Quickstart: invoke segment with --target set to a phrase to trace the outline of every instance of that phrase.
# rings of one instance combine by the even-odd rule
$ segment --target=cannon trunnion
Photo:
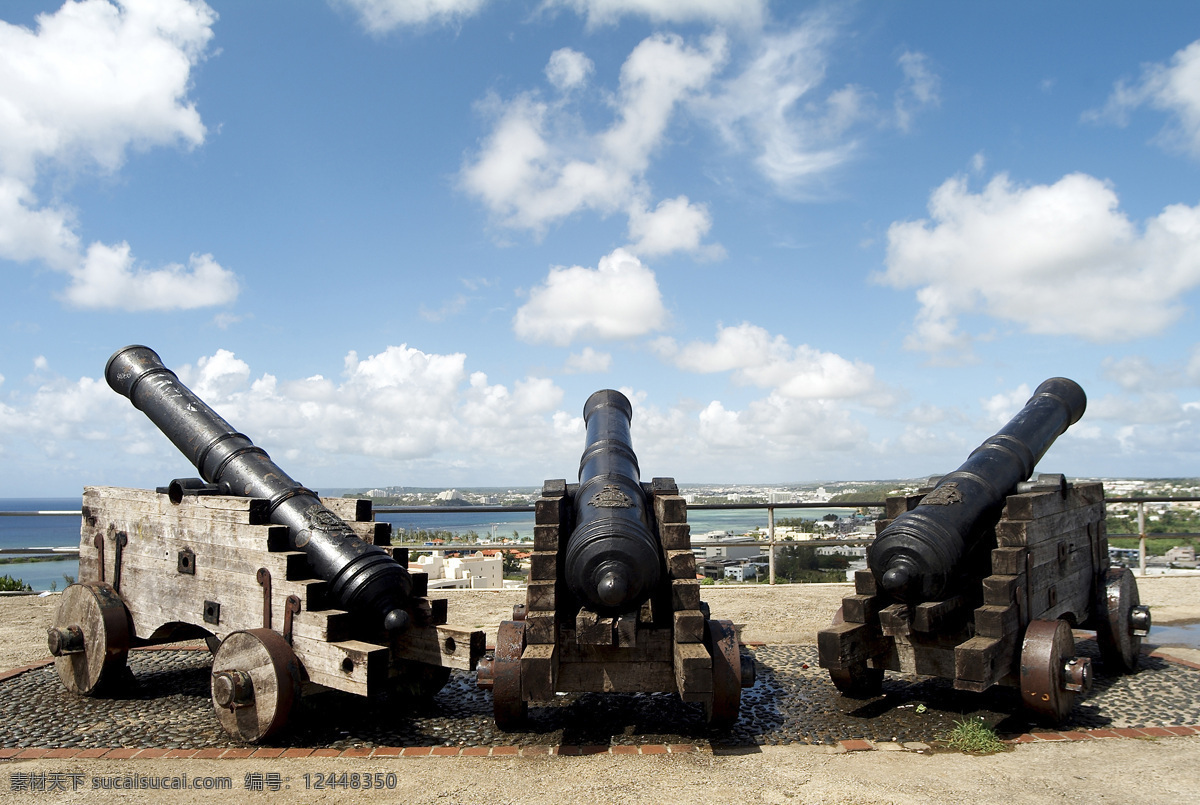
[[[588,437],[577,485],[561,480],[546,481],[535,509],[534,547],[526,604],[516,606],[513,619],[500,624],[494,655],[479,663],[478,686],[492,691],[497,726],[515,730],[524,722],[530,702],[549,701],[559,692],[677,692],[683,700],[702,703],[709,725],[728,728],[738,719],[742,688],[754,685],[754,661],[742,655],[732,622],[712,619],[701,600],[684,501],[673,479],[657,478],[642,484],[629,436],[632,407],[621,393],[606,389],[591,395],[584,409]]]

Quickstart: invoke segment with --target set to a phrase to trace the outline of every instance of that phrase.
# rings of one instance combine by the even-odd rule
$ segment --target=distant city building
[[[448,501],[456,499],[461,499],[460,493],[455,489],[449,489],[439,493],[435,497],[436,500]]]
[[[503,570],[503,559],[498,555],[488,556],[480,552],[464,557],[445,558],[437,554],[419,557],[416,562],[410,562],[409,569],[416,572],[424,572],[428,574],[428,589],[460,588],[465,589],[496,589],[504,587]]]

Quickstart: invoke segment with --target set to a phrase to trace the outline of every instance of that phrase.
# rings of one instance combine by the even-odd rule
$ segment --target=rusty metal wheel
[[[848,667],[839,669],[828,669],[831,681],[842,695],[851,698],[861,699],[874,698],[882,693],[883,670],[870,667],[865,661]],[[844,608],[839,606],[831,622],[836,625],[844,622]]]
[[[525,631],[526,625],[524,621],[504,621],[499,626],[492,668],[492,687],[494,718],[498,728],[505,731],[518,730],[524,723],[528,713],[528,703],[523,697],[521,678],[521,659],[525,646]]]
[[[295,702],[299,698],[302,673],[298,659],[284,638],[272,630],[260,628],[230,633],[221,643],[213,659],[211,685],[212,700],[220,725],[234,738],[251,743],[257,743],[279,732],[285,725]]]
[[[1141,604],[1136,581],[1132,572],[1125,568],[1110,568],[1103,577],[1103,589],[1097,607],[1097,639],[1106,667],[1112,666],[1121,673],[1134,673],[1137,669],[1142,637],[1148,634],[1151,624],[1150,609]]]
[[[1023,701],[1029,709],[1056,722],[1061,722],[1071,710],[1076,694],[1090,689],[1092,681],[1091,659],[1075,657],[1074,640],[1070,625],[1064,620],[1032,620],[1025,631],[1020,658],[1020,684]]]
[[[742,681],[742,666],[736,633],[730,621],[710,619],[707,624],[707,641],[712,661],[712,698],[704,700],[704,708],[707,725],[717,729],[728,729],[735,724],[739,716]]]
[[[127,657],[134,631],[129,611],[112,586],[103,582],[71,584],[64,591],[52,624],[47,633],[49,651],[55,658],[55,667],[66,689],[78,694],[91,695],[110,690],[125,673]]]

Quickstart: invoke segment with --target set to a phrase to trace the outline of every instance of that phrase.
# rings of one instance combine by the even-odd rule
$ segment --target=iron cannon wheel
[[[1091,685],[1090,659],[1075,657],[1074,640],[1070,624],[1064,619],[1031,621],[1025,632],[1020,657],[1020,684],[1023,701],[1030,710],[1058,722],[1062,721],[1070,711],[1077,692],[1086,691]]]
[[[233,737],[251,743],[257,743],[279,732],[285,725],[295,702],[299,698],[302,673],[298,659],[284,638],[272,630],[260,628],[233,632],[222,641],[213,659],[211,684],[213,705],[220,725]]]
[[[1139,608],[1140,600],[1137,584],[1132,572],[1125,568],[1109,568],[1104,577],[1102,591],[1103,598],[1097,606],[1100,614],[1097,632],[1097,637],[1102,656],[1107,665],[1114,666],[1122,673],[1136,672],[1142,640],[1141,636],[1134,633],[1133,614]],[[1146,616],[1148,629],[1148,611]]]
[[[865,661],[842,669],[828,669],[831,680],[841,695],[851,698],[860,699],[873,698],[881,694],[884,675],[883,669],[872,668]],[[839,606],[831,622],[836,625],[844,622],[843,608]]]
[[[521,659],[525,646],[525,621],[503,621],[499,626],[494,654],[492,691],[494,716],[497,727],[505,731],[517,730],[524,724],[528,711],[528,703],[523,699],[521,679]]]
[[[51,653],[55,655],[55,667],[64,686],[73,693],[91,695],[110,689],[124,674],[133,631],[131,616],[123,601],[111,585],[102,582],[72,584],[65,589],[48,635]],[[78,645],[81,636],[83,645]]]
[[[741,689],[741,661],[737,637],[731,621],[710,619],[707,626],[708,644],[712,660],[712,698],[704,702],[706,721],[711,728],[726,729],[735,724],[739,716]]]

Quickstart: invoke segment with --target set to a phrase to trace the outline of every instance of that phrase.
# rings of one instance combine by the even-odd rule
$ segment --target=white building
[[[693,550],[699,561],[714,559],[742,559],[755,558],[763,552],[763,548],[753,537],[741,536],[736,536],[726,531],[715,531],[699,536],[693,535]],[[696,542],[718,543],[709,545],[695,546]]]
[[[424,572],[428,574],[428,589],[460,588],[465,589],[498,589],[504,587],[503,570],[503,559],[499,556],[486,556],[480,552],[464,557],[446,558],[439,554],[419,557],[416,562],[410,562],[409,569],[415,572]]]

